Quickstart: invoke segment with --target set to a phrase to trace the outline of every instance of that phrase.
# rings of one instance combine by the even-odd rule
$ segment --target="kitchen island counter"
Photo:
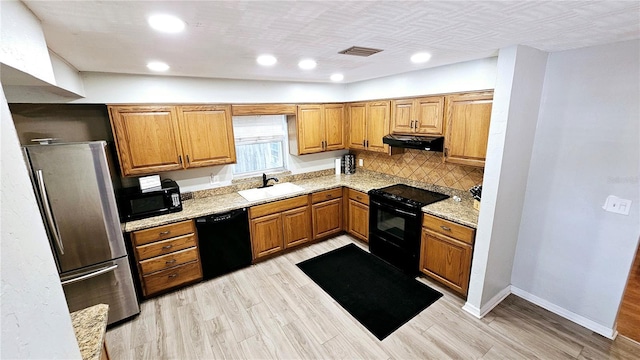
[[[109,306],[105,304],[99,304],[71,313],[72,323],[81,354],[83,360],[94,360],[107,359],[106,348],[104,344]]]

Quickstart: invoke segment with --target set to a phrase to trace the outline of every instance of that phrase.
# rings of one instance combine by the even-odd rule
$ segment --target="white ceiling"
[[[511,45],[522,44],[550,52],[640,38],[640,1],[308,1],[39,1],[25,0],[26,4],[41,21],[49,48],[81,71],[150,74],[145,64],[151,60],[162,60],[172,66],[167,75],[220,78],[326,82],[333,72],[344,73],[346,83],[497,55],[497,49]],[[146,18],[154,13],[169,13],[182,18],[187,24],[185,32],[170,35],[155,32],[147,25]],[[353,45],[383,49],[381,53],[368,57],[342,55],[337,53]],[[258,66],[255,59],[260,53],[270,53],[278,57],[278,63],[270,69]],[[430,62],[418,65],[410,63],[409,56],[418,51],[428,51],[433,55]],[[304,57],[315,58],[319,64],[316,69],[308,71],[298,69],[297,62]]]

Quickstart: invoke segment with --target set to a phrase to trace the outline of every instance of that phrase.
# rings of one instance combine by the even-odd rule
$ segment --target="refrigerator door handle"
[[[102,268],[98,270],[87,273],[77,277],[66,280],[61,282],[62,285],[66,285],[74,283],[95,277],[106,273],[114,271],[118,267],[118,263],[110,266]]]
[[[51,229],[52,236],[57,244],[62,255],[64,255],[64,246],[62,242],[59,234],[58,229],[53,218],[53,215],[44,183],[43,173],[41,169],[36,171],[36,180],[43,204],[45,216],[48,223]]]

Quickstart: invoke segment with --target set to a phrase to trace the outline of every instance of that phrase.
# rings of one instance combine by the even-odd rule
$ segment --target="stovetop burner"
[[[394,185],[382,188],[371,190],[370,193],[371,194],[383,197],[387,199],[397,201],[415,207],[422,207],[451,197],[445,194],[444,194],[418,188],[402,184]]]

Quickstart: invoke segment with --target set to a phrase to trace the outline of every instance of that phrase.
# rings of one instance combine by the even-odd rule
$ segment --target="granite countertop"
[[[367,171],[359,171],[351,175],[330,175],[295,181],[290,181],[305,190],[279,197],[275,197],[263,200],[249,202],[236,192],[200,198],[195,198],[183,201],[183,211],[124,223],[124,231],[130,232],[213,214],[223,213],[232,210],[245,207],[249,207],[261,204],[343,186],[366,193],[370,190],[400,183],[447,194],[451,198],[421,208],[423,212],[443,218],[473,228],[477,228],[478,211],[473,208],[473,198],[468,192],[414,181],[398,177]],[[458,202],[454,200],[454,195],[462,199]]]
[[[71,313],[72,323],[83,360],[98,360],[101,358],[108,317],[108,312],[109,306],[105,304],[99,304]]]

